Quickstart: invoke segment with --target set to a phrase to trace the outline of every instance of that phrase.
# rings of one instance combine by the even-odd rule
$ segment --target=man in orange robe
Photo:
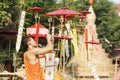
[[[51,41],[51,35],[49,35],[46,37],[47,41],[47,45],[45,47],[39,48],[37,43],[30,37],[26,37],[23,41],[23,43],[27,49],[24,54],[24,60],[25,68],[26,76],[26,80],[44,80],[41,68],[40,66],[39,55],[43,55],[49,52],[52,52],[53,50],[53,45]]]

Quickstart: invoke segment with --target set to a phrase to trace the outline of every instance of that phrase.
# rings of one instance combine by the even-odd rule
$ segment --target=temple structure
[[[99,40],[97,35],[95,22],[96,18],[96,16],[93,9],[92,4],[89,8],[89,11],[92,13],[87,15],[87,19],[86,28],[88,32],[87,31],[88,35],[87,33],[88,40],[87,38],[88,42],[89,43],[85,43],[85,33],[83,36],[82,42],[80,44],[80,52],[78,57],[74,58],[75,68],[74,74],[76,78],[79,78],[76,80],[112,80],[113,77],[115,73],[115,67],[114,69],[115,65],[113,64],[112,63],[112,59],[108,58],[108,54],[106,53],[105,52],[103,48],[102,49],[102,44],[100,43],[99,45]],[[85,48],[88,47],[88,49]],[[88,56],[87,54],[88,51]]]

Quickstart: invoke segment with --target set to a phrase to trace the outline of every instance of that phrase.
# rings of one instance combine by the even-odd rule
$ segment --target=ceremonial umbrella
[[[0,31],[0,35],[1,35],[8,39],[9,41],[9,46],[8,44],[9,48],[9,55],[10,57],[11,44],[11,40],[16,38],[17,37],[16,34],[17,36],[17,31],[15,30],[2,30]]]
[[[61,16],[60,20],[61,24],[61,31],[62,29],[63,23],[65,20],[66,19],[73,17],[76,15],[80,15],[81,13],[71,10],[70,10],[65,7],[61,7],[63,8],[58,8],[57,10],[50,12],[48,12],[44,15],[49,16]]]
[[[7,71],[11,72],[12,66],[11,68],[12,64],[11,52],[11,48],[12,44],[11,46],[12,39],[16,39],[17,36],[16,36],[18,32],[17,31],[15,26],[13,22],[9,22],[5,27],[5,28],[2,29],[4,30],[0,30],[0,35],[4,37],[9,40],[9,44],[7,44],[7,45],[9,49],[7,50],[9,54],[8,55],[7,59],[5,61],[5,67],[7,70]],[[4,40],[3,37],[2,39]]]
[[[35,20],[36,24],[39,23],[38,20],[39,20],[38,17],[38,12],[39,12],[43,9],[39,7],[32,7],[34,8],[30,8],[30,12],[31,11],[35,13]],[[36,25],[36,32],[35,39],[36,43],[38,43],[38,39],[39,29],[37,28],[40,28]]]
[[[89,36],[86,36],[87,39],[85,39],[86,46],[87,52],[87,59],[89,59],[88,54],[88,44],[92,44],[93,46],[93,44],[98,45],[101,43],[99,42],[94,40],[92,36],[92,40],[88,41],[88,38],[87,37]]]
[[[80,14],[86,15],[87,14],[91,14],[91,12],[86,10],[82,10],[84,11],[80,11]]]
[[[114,48],[114,51],[116,51],[115,56],[116,58],[116,56],[120,56],[119,54],[120,50],[119,46],[118,48]]]
[[[62,30],[64,26],[64,23],[67,17],[68,18],[68,15],[69,17],[75,16],[75,15],[80,15],[80,13],[72,10],[70,10],[65,7],[60,8],[54,11],[46,13],[47,16],[60,16],[61,27],[60,27],[60,30],[59,33],[60,35],[54,36],[54,38],[63,39],[65,40],[65,39],[71,40],[71,38],[68,38],[68,36],[63,36],[63,34],[62,33],[64,33],[62,32],[63,30]],[[64,51],[61,51],[61,54],[64,53]],[[62,59],[62,56],[60,55],[60,57]],[[65,56],[63,57],[63,60],[64,60],[65,58],[64,58]],[[51,30],[54,31],[54,30]],[[54,34],[52,35],[53,36]],[[63,61],[63,62],[65,62]],[[53,28],[54,29],[54,28]],[[64,41],[63,41],[64,42]],[[62,45],[61,46],[62,46]],[[61,61],[62,62],[62,61]],[[64,63],[63,64],[64,64]]]
[[[117,67],[118,63],[117,62],[120,57],[119,58],[119,54],[117,54],[117,58],[115,55],[115,76],[117,72]],[[120,48],[114,48],[114,50],[120,52]]]
[[[70,10],[64,7],[60,8],[59,8],[55,11],[49,12],[45,14],[48,16],[57,16],[64,15],[62,16],[67,15],[80,15],[80,13],[72,10]]]
[[[39,37],[46,37],[49,31],[48,30],[46,27],[40,24],[36,24],[29,26],[26,31],[27,31],[27,36],[30,36],[35,37],[37,35]],[[40,32],[35,32],[38,31]],[[38,29],[40,30],[37,30]]]
[[[65,20],[65,18],[69,18],[74,16],[75,15],[80,15],[81,13],[71,10],[70,10],[65,7],[61,7],[63,8],[58,8],[57,10],[50,12],[48,12],[44,15],[51,16],[62,16],[62,19],[60,19],[61,23],[61,31],[62,29],[63,23]]]
[[[92,44],[96,44],[96,45],[101,43],[93,40],[90,41],[86,41],[85,43]]]
[[[114,48],[115,51],[120,51],[120,48]]]
[[[31,9],[30,7],[30,11],[37,12],[41,11],[43,9],[39,7],[32,7]]]
[[[88,18],[86,16],[79,16],[79,20],[80,19]]]
[[[17,31],[15,30],[3,30],[5,31],[0,31],[0,34],[7,36],[6,37],[11,39],[12,37],[12,39],[15,38],[16,34],[17,36]]]
[[[63,39],[70,40],[73,39],[69,36],[65,35],[58,36],[60,35],[55,35],[54,38],[59,39]]]

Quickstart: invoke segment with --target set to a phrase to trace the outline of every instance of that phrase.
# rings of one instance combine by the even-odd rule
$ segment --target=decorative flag
[[[89,41],[88,40],[88,31],[86,27],[85,32],[85,42]],[[87,60],[89,58],[88,53],[88,43],[84,44],[86,45],[86,49],[87,55]]]
[[[73,44],[73,39],[74,37],[71,29],[70,28],[70,23],[66,23],[65,25],[67,29],[67,31],[69,35],[72,39],[71,41]]]
[[[63,67],[65,64],[65,39],[61,40],[61,54],[60,52],[61,56],[61,58],[60,56],[61,60],[63,55]],[[61,63],[62,63],[62,62],[61,61]]]
[[[40,63],[40,66],[42,70],[43,76],[44,78],[45,76],[45,57],[43,57],[39,59]]]
[[[54,19],[53,21],[52,30],[51,32],[52,36],[52,42],[54,45],[54,36],[53,38],[55,29],[54,23]]]
[[[45,75],[45,80],[54,80],[54,76],[55,64],[55,53],[49,53],[45,55],[46,57],[46,62]]]
[[[20,21],[18,31],[16,44],[16,52],[18,52],[20,48],[22,37],[23,28],[25,15],[26,13],[26,11],[22,10],[20,18]]]
[[[54,70],[55,72],[54,68],[55,67],[46,67],[45,80],[54,80]]]
[[[98,75],[94,66],[91,61],[87,61],[89,62],[87,63],[90,69],[91,69],[91,73],[92,72],[95,79],[96,80],[100,80],[99,76]]]
[[[55,63],[55,53],[48,53],[44,56],[46,56],[46,66],[51,66],[55,65],[54,61]]]
[[[69,57],[69,51],[68,40],[65,40],[65,49],[66,57]],[[64,33],[66,36],[68,35],[67,30],[65,30]]]
[[[69,51],[68,40],[66,40],[65,45],[66,57],[67,57],[71,56],[69,55]]]
[[[45,67],[45,57],[43,57],[39,59],[40,61],[40,65],[43,70]]]
[[[55,58],[55,68],[57,69],[59,64],[60,58]]]
[[[74,38],[73,39],[74,51],[75,56],[78,56],[79,50],[78,46],[77,33],[76,29],[73,29],[73,36]]]

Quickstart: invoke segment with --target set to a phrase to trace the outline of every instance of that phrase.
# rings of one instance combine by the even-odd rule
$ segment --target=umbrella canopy
[[[27,36],[29,36],[36,37],[34,36],[38,35],[38,37],[46,37],[49,31],[48,30],[46,27],[40,24],[35,24],[33,25],[28,27],[27,30]],[[36,30],[37,26],[39,30],[38,29],[38,34],[36,34],[37,28]]]
[[[74,17],[76,15],[65,15],[65,19],[69,19]]]
[[[86,16],[79,16],[79,20],[80,19],[88,18]]]
[[[45,14],[48,16],[54,16],[67,15],[80,15],[80,13],[75,11],[70,10],[66,8],[60,8],[55,11],[49,12]]]
[[[86,43],[91,44],[99,44],[101,43],[93,40],[89,41],[84,42]]]
[[[4,31],[0,31],[0,35],[1,35],[8,39],[14,39],[18,36],[15,35],[17,35],[17,31],[15,30],[6,30]]]
[[[39,7],[32,7],[34,8],[30,8],[30,11],[35,12],[39,12],[43,9]]]
[[[86,15],[87,14],[91,14],[91,12],[86,10],[82,10],[84,11],[80,11],[80,14]]]
[[[16,35],[17,33],[17,31],[15,30],[7,30],[3,31],[0,31],[0,34],[11,35]]]
[[[120,51],[120,48],[114,48],[115,51]]]
[[[58,36],[60,35],[54,35],[54,38],[57,39],[63,39],[70,40],[73,39],[69,36],[65,35]]]

